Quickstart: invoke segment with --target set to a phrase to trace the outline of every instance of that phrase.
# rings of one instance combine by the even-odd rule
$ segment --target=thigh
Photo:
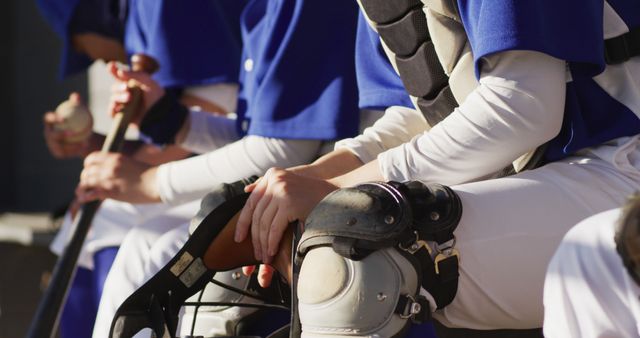
[[[573,159],[565,162],[555,163],[510,177],[462,185],[454,187],[463,202],[463,216],[455,232],[460,256],[460,275],[458,291],[454,301],[443,310],[438,311],[433,315],[446,326],[479,329],[514,328],[533,328],[542,326],[543,309],[542,304],[542,292],[546,267],[564,234],[579,221],[593,214],[616,207],[622,204],[626,196],[640,187],[639,182],[620,172],[606,162],[592,159]]]

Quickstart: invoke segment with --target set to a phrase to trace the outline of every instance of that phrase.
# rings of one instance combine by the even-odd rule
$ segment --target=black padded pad
[[[377,24],[384,24],[392,22],[402,17],[411,9],[417,7],[422,7],[422,2],[419,0],[361,0],[362,7],[369,18]]]
[[[429,125],[433,127],[434,126],[448,116],[458,105],[458,103],[453,95],[449,86],[447,85],[442,89],[434,99],[419,98],[417,103],[420,110],[423,114]]]
[[[429,41],[422,44],[414,55],[407,58],[396,56],[397,68],[407,92],[411,95],[416,97],[431,98],[436,96],[439,92],[448,82],[448,78],[443,69],[437,56],[433,43]]]
[[[423,43],[430,40],[426,17],[421,8],[415,8],[409,12],[399,20],[386,24],[379,24],[377,27],[379,35],[392,52],[393,51],[398,57],[404,57],[412,55]]]

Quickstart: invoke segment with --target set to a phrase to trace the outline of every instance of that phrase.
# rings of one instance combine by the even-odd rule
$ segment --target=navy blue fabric
[[[128,54],[143,53],[153,57],[160,63],[160,69],[153,77],[163,87],[181,87],[221,83],[237,83],[241,49],[239,27],[239,19],[246,0],[130,0],[129,16],[126,27],[125,46]]]
[[[94,256],[94,269],[90,270],[80,267],[77,270],[73,281],[64,307],[60,319],[60,338],[67,338],[91,337],[96,316],[105,281],[109,270],[112,265],[118,250],[118,247],[110,247],[98,251]]]
[[[470,42],[476,64],[476,75],[480,74],[481,58],[492,53],[509,50],[532,50],[542,52],[569,62],[575,76],[592,77],[604,70],[603,17],[603,0],[566,0],[562,1],[550,0],[521,1],[515,0],[458,0],[461,17]]]
[[[358,121],[357,90],[354,55],[357,17],[357,5],[354,1],[338,0],[251,0],[242,16],[242,31],[244,46],[243,58],[245,66],[241,71],[241,93],[238,111],[240,132],[266,137],[297,139],[335,139],[354,135],[357,131]]]
[[[38,0],[37,5],[44,18],[63,41],[63,46],[60,67],[60,78],[65,77],[84,70],[93,62],[86,54],[75,51],[72,45],[71,36],[76,33],[85,33],[90,32],[95,33],[122,41],[124,28],[124,17],[126,13],[126,3],[115,0]]]
[[[412,325],[409,329],[405,338],[437,338],[433,324],[429,322],[423,324],[417,325]]]
[[[567,86],[564,120],[559,135],[549,142],[545,157],[549,161],[559,160],[574,153],[580,149],[598,145],[619,137],[637,135],[640,131],[640,122],[637,116],[628,108],[613,98],[600,86],[592,78],[605,69],[603,27],[603,0],[573,0],[563,1],[547,0],[525,1],[485,0],[458,0],[462,19],[469,38],[476,62],[476,75],[480,74],[482,65],[481,58],[492,53],[508,50],[532,50],[545,53],[568,62],[572,80]],[[630,28],[640,26],[640,2],[633,0],[611,0],[607,1]]]
[[[592,79],[577,79],[567,85],[567,94],[565,106],[565,118],[559,135],[549,142],[545,157],[549,161],[558,160],[574,153],[583,148],[597,145],[622,136],[631,136],[640,133],[640,119],[628,108],[610,96]]]
[[[382,47],[379,36],[370,26],[361,12],[358,19],[358,24],[356,40],[356,71],[359,96],[359,107],[362,109],[368,109],[383,110],[390,106],[398,106],[413,107],[410,97],[406,91],[400,78],[393,68]]]

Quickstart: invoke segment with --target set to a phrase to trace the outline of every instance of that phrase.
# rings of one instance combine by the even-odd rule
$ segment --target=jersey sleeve
[[[519,0],[458,0],[460,14],[471,45],[474,56],[477,76],[479,76],[482,65],[480,60],[487,55],[507,50],[530,50],[544,53],[568,62],[574,77],[593,77],[605,69],[603,33],[603,2],[596,0],[566,0],[562,1],[548,0],[525,1]]]
[[[183,0],[131,0],[125,35],[125,44],[128,54],[145,53],[155,58],[160,63],[160,69],[153,77],[164,87],[181,87],[222,83],[236,83],[238,78],[241,46],[239,32],[239,17],[246,1],[238,0],[189,0],[187,5]]]
[[[399,75],[395,72],[384,51],[378,35],[368,24],[361,12],[358,19],[358,24],[356,40],[356,70],[359,98],[359,107],[362,109],[370,109],[383,110],[388,107],[395,106],[413,107],[411,100],[403,85]]]

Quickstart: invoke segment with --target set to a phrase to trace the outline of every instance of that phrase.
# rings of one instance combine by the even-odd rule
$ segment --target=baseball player
[[[258,174],[275,165],[291,166],[306,163],[319,156],[325,142],[356,134],[359,119],[353,57],[357,9],[354,3],[341,1],[291,0],[255,0],[249,2],[241,17],[243,52],[240,78],[241,88],[236,120],[216,117],[177,107],[157,84],[144,75],[121,71],[116,72],[122,82],[132,78],[142,83],[150,111],[140,120],[141,131],[157,142],[175,142],[189,149],[208,152],[202,155],[153,167],[136,165],[126,157],[114,154],[105,155],[94,154],[87,156],[77,196],[83,201],[99,198],[110,198],[137,203],[158,202],[175,205],[199,199],[219,184]],[[162,262],[166,253],[149,249],[149,244],[172,243],[189,234],[184,226],[151,241],[140,230],[127,235],[126,243],[131,238],[141,245],[123,245],[107,280],[93,336],[102,337],[107,334],[116,308],[144,278],[140,268],[147,261]],[[114,98],[116,106],[128,100],[127,92],[117,92]],[[182,113],[180,121],[164,115],[167,111]],[[171,244],[162,249],[173,253]]]
[[[181,6],[172,2],[135,0],[119,2],[99,0],[62,0],[58,1],[40,1],[38,5],[45,16],[65,42],[61,72],[64,77],[86,68],[95,59],[124,62],[129,54],[141,52],[153,56],[162,66],[155,79],[185,103],[223,114],[235,110],[240,48],[238,20],[243,1],[220,1],[214,4],[208,1],[192,1],[190,6]],[[101,206],[79,258],[79,268],[71,288],[61,321],[62,337],[90,337],[105,277],[117,252],[117,247],[130,227],[139,224],[154,224],[150,231],[164,232],[171,225],[188,220],[197,210],[197,203],[169,208],[159,205],[134,206],[107,199]],[[45,116],[45,138],[53,154],[59,157],[83,156],[88,149],[98,145],[93,134],[89,146],[86,141],[72,143],[66,142],[66,132],[54,130],[58,122],[52,112]],[[155,163],[166,158],[167,152],[147,149],[159,149],[154,146],[135,147],[128,150],[138,161]],[[71,234],[71,218],[68,214],[62,228],[52,246],[53,252],[60,253]],[[200,40],[194,37],[194,32],[207,35],[209,39]],[[178,154],[168,154],[182,157],[188,153],[183,150]]]
[[[640,7],[632,1],[529,2],[515,1],[407,1],[384,7],[380,1],[361,0],[362,9],[380,35],[393,62],[421,114],[412,115],[400,108],[389,108],[384,117],[362,135],[339,143],[337,150],[302,170],[273,169],[247,190],[253,190],[236,227],[236,242],[251,237],[256,259],[271,263],[283,234],[293,220],[307,220],[295,257],[301,262],[298,294],[302,337],[404,335],[410,320],[421,322],[432,316],[443,334],[463,332],[449,329],[506,330],[496,333],[539,335],[543,317],[542,292],[546,266],[564,234],[579,220],[622,204],[625,197],[640,187],[640,140],[639,59],[637,55],[637,29],[640,24]],[[535,169],[522,171],[522,162],[510,164],[527,152],[535,161]],[[422,182],[410,184],[362,184],[370,181]],[[519,173],[499,178],[506,166]]]
[[[635,253],[638,249],[637,240],[639,203],[637,195],[623,209],[619,208],[599,213],[579,223],[566,234],[548,267],[544,288],[544,333],[546,337],[636,337],[640,336],[638,325],[640,310],[637,264]]]

